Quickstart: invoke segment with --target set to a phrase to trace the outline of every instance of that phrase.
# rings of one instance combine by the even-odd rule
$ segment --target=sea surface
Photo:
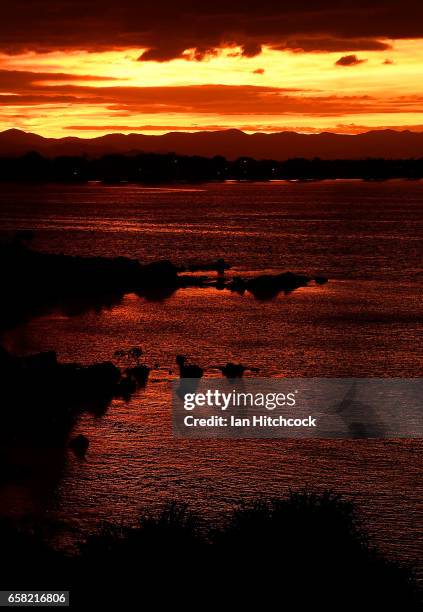
[[[34,249],[80,255],[130,256],[144,262],[165,258],[179,264],[206,262],[222,257],[233,265],[227,276],[291,271],[325,275],[330,279],[327,285],[305,287],[267,302],[212,288],[181,289],[164,301],[148,301],[128,293],[121,302],[104,309],[78,312],[56,310],[4,334],[1,341],[10,350],[19,354],[54,349],[61,360],[87,363],[112,358],[115,350],[141,345],[147,363],[154,367],[148,385],[127,403],[116,399],[104,416],[83,415],[74,432],[87,434],[91,445],[84,461],[72,455],[35,458],[34,478],[1,489],[2,514],[53,521],[65,539],[79,538],[103,521],[134,523],[140,510],[153,511],[171,499],[186,502],[196,511],[217,518],[239,500],[285,495],[291,489],[332,490],[354,500],[373,540],[392,556],[423,566],[423,443],[418,440],[295,441],[279,440],[176,440],[172,438],[170,412],[170,382],[176,374],[175,355],[181,352],[206,369],[208,376],[220,376],[214,366],[233,361],[260,368],[260,376],[411,377],[423,376],[423,181],[329,181],[315,182],[233,183],[161,187],[85,185],[3,185],[0,194],[0,236],[11,236],[18,228],[35,230]]]

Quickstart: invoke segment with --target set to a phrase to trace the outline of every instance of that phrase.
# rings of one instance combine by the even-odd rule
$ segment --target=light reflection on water
[[[200,191],[149,190],[131,186],[122,188],[97,186],[20,189],[2,194],[2,229],[28,228],[38,230],[36,244],[41,248],[78,254],[127,255],[145,260],[167,257],[178,262],[210,260],[222,256],[235,264],[235,273],[282,270],[327,274],[332,282],[322,287],[311,286],[268,302],[212,289],[183,289],[159,304],[127,294],[120,303],[100,312],[88,311],[76,317],[55,311],[3,336],[5,346],[18,354],[54,349],[62,360],[89,362],[110,359],[116,349],[141,345],[150,364],[159,364],[147,386],[128,403],[116,400],[103,418],[84,415],[76,428],[91,439],[85,462],[68,455],[58,486],[45,487],[45,497],[37,500],[36,510],[83,531],[102,520],[134,521],[139,508],[154,508],[169,499],[188,500],[192,508],[216,514],[241,498],[278,495],[292,488],[332,488],[356,498],[375,537],[389,550],[403,558],[421,557],[423,485],[421,475],[422,444],[418,441],[200,441],[173,440],[170,432],[169,383],[176,353],[187,353],[193,361],[206,368],[232,360],[259,367],[262,376],[421,376],[423,311],[421,299],[423,217],[421,184],[407,183],[373,184],[340,182],[319,184],[211,185]],[[8,504],[31,510],[31,498],[26,505],[15,491],[9,492]]]

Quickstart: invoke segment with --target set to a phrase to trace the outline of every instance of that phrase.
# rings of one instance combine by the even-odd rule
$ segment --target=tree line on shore
[[[366,158],[354,160],[340,159],[331,160],[316,158],[312,159],[298,158],[288,159],[284,161],[266,160],[259,160],[248,157],[241,157],[235,160],[229,160],[221,156],[209,157],[176,155],[172,153],[161,154],[143,153],[125,155],[121,154],[111,154],[96,158],[64,156],[52,158],[43,156],[36,152],[30,152],[20,157],[0,157],[0,181],[45,181],[73,183],[92,181],[99,181],[112,184],[129,182],[150,183],[183,182],[199,182],[232,180],[243,181],[296,180],[318,180],[342,178],[357,178],[367,180],[386,180],[392,178],[403,178],[414,180],[423,178],[423,159],[396,159]]]

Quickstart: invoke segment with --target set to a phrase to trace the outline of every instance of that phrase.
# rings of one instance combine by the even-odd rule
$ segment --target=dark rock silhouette
[[[115,393],[117,397],[124,399],[125,401],[129,401],[132,395],[137,389],[137,384],[136,380],[132,377],[125,375],[120,380],[117,384]]]
[[[204,371],[200,366],[193,364],[187,362],[187,357],[180,354],[176,356],[176,362],[179,368],[179,373],[181,378],[198,378],[196,379],[202,378]]]
[[[312,277],[286,272],[274,275],[265,275],[244,279],[237,277],[225,284],[224,273],[229,266],[222,258],[208,266],[219,273],[217,280],[213,282],[205,277],[179,273],[180,269],[169,261],[159,261],[143,265],[139,261],[123,257],[110,258],[102,257],[82,257],[38,252],[29,248],[24,239],[15,240],[10,243],[0,244],[0,263],[3,271],[2,282],[3,298],[0,303],[0,328],[12,327],[34,316],[59,309],[69,315],[77,315],[91,309],[99,310],[119,303],[125,294],[134,293],[148,300],[160,301],[168,298],[178,289],[189,287],[215,287],[220,290],[225,288],[242,294],[247,290],[258,299],[272,299],[281,291],[290,292],[311,282]],[[314,277],[316,284],[325,284],[325,277]]]
[[[149,375],[151,370],[148,366],[144,364],[139,364],[141,365],[134,366],[126,369],[125,372],[128,378],[132,379],[140,386],[145,386],[148,380]]]
[[[277,275],[262,275],[247,281],[247,289],[256,297],[262,298],[271,297],[282,291],[285,292],[290,292],[300,287],[306,286],[310,282],[310,278],[306,276],[289,272],[287,272]]]
[[[131,361],[134,365],[124,368],[125,378],[122,379],[120,387],[124,390],[126,389],[130,390],[132,385],[139,386],[145,386],[147,382],[151,369],[150,367],[143,363],[141,363],[143,356],[143,350],[139,347],[133,347],[127,350],[117,350],[114,355],[116,359],[124,361],[126,363]]]
[[[215,284],[215,288],[220,291],[225,289],[226,285],[225,284],[225,280],[223,274],[221,275],[219,275]]]
[[[282,292],[289,293],[301,287],[305,287],[313,280],[319,285],[325,284],[328,280],[324,277],[311,277],[301,274],[292,273],[288,271],[280,274],[270,275],[261,275],[251,278],[244,279],[240,277],[236,277],[228,284],[228,288],[232,291],[242,294],[247,291],[253,294],[256,298],[261,300],[272,299]]]
[[[313,279],[317,285],[323,285],[327,283],[328,281],[327,277],[319,275],[318,276],[314,276]]]
[[[230,379],[238,378],[242,377],[247,368],[241,364],[236,364],[229,361],[225,366],[219,367],[223,375]]]
[[[228,362],[223,366],[216,366],[221,371],[223,375],[229,379],[241,378],[246,371],[257,372],[260,370],[254,367],[247,367],[241,364],[237,364],[232,362]]]
[[[22,357],[16,357],[0,346],[0,368],[2,380],[2,408],[0,412],[1,425],[0,430],[0,444],[14,446],[21,444],[49,447],[54,446],[62,446],[78,415],[84,410],[99,414],[105,411],[114,397],[129,396],[138,387],[135,377],[122,376],[120,369],[110,362],[99,363],[86,366],[75,363],[60,363],[53,351]]]
[[[238,293],[242,296],[245,292],[247,287],[246,285],[246,281],[239,276],[235,276],[229,284],[228,287],[230,290]]]
[[[144,265],[135,260],[123,257],[110,258],[100,257],[82,257],[43,253],[31,250],[21,240],[6,244],[0,244],[0,262],[3,271],[2,282],[3,298],[0,304],[0,326],[6,327],[15,325],[34,315],[56,308],[62,309],[74,315],[91,308],[96,309],[119,302],[126,293],[132,292],[150,299],[162,299],[169,296],[179,287],[200,284],[195,278],[179,276],[176,266],[168,261],[155,262]]]
[[[76,455],[84,457],[88,449],[89,445],[89,439],[82,434],[80,434],[75,437],[69,442],[69,447],[74,451]]]
[[[185,355],[178,354],[176,357],[176,362],[178,366],[180,379],[177,387],[176,388],[176,393],[181,399],[188,393],[194,393],[197,389],[200,381],[205,371],[198,365],[189,363]]]

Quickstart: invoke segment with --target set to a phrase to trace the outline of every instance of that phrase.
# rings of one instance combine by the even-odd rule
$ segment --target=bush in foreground
[[[393,609],[404,611],[421,610],[421,592],[411,569],[387,559],[370,545],[351,504],[330,493],[316,494],[302,492],[292,494],[285,499],[258,501],[239,507],[231,512],[223,526],[217,527],[199,519],[183,505],[171,504],[156,516],[143,516],[136,527],[129,528],[105,525],[82,544],[77,555],[68,557],[47,547],[32,533],[23,544],[22,533],[17,547],[11,530],[3,540],[2,553],[9,562],[2,581],[5,589],[11,580],[15,588],[54,588],[55,584],[70,590],[73,607],[90,604],[127,602],[143,604],[152,596],[156,606],[165,601],[187,606],[197,601],[198,608],[204,605],[279,605],[289,610],[372,608],[376,610]]]

